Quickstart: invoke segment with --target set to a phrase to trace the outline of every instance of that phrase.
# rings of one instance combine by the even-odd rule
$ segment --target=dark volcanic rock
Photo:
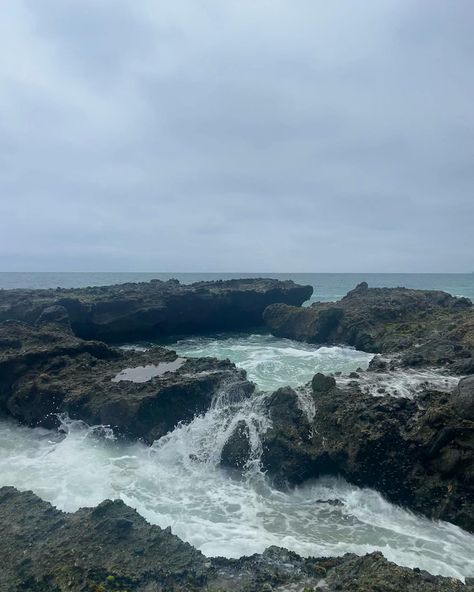
[[[224,466],[240,469],[244,468],[245,464],[249,459],[251,451],[250,436],[249,429],[246,423],[242,420],[237,423],[237,424],[233,432],[223,447],[221,454],[221,465]]]
[[[300,286],[292,282],[258,278],[196,283],[182,286],[176,279],[165,282],[156,280],[146,283],[134,283],[77,289],[37,290],[0,290],[0,321],[14,319],[32,323],[59,314],[58,306],[66,311],[75,334],[83,338],[113,342],[178,334],[233,330],[239,330],[262,325],[262,312],[269,304],[281,302],[298,306],[311,297],[312,286]]]
[[[452,400],[448,393],[426,392],[414,400],[384,396],[375,397],[361,391],[356,380],[344,390],[338,388],[330,377],[325,384],[321,375],[317,375],[313,397],[315,406],[314,418],[309,418],[299,406],[297,393],[290,388],[280,389],[267,400],[271,426],[263,438],[262,466],[278,485],[295,484],[326,474],[341,475],[354,484],[378,490],[391,501],[431,517],[449,521],[474,532],[474,422],[468,419],[470,411],[465,401],[472,401],[471,381],[462,382]]]
[[[56,414],[66,412],[73,418],[83,420],[90,424],[104,424],[112,426],[117,433],[151,442],[172,430],[180,421],[189,422],[194,416],[207,410],[214,396],[220,389],[229,388],[237,396],[249,396],[255,387],[245,380],[245,372],[238,369],[228,361],[220,361],[210,358],[178,359],[175,352],[157,347],[146,352],[126,351],[110,347],[100,342],[81,340],[55,324],[36,327],[13,321],[0,324],[0,410],[31,426],[42,425],[50,428],[58,423]],[[127,369],[131,370],[130,375],[138,375],[139,383],[127,379]]]
[[[472,592],[473,587],[452,579],[433,576],[423,571],[403,568],[389,562],[378,552],[360,558],[350,554],[340,558],[304,558],[283,549],[272,547],[260,555],[231,560],[220,558],[210,559],[166,530],[149,524],[133,510],[120,501],[106,501],[94,508],[84,508],[72,514],[60,512],[30,492],[21,493],[10,487],[0,488],[0,592],[196,592],[200,591],[217,592],[307,591],[321,588],[328,591],[362,592]]]
[[[346,344],[361,350],[377,353],[399,353],[401,366],[444,366],[459,374],[474,373],[474,311],[471,301],[465,298],[457,298],[441,291],[427,291],[402,288],[369,288],[365,282],[358,286],[338,302],[315,303],[310,307],[304,308],[278,304],[270,305],[264,312],[264,321],[274,335],[315,343]]]

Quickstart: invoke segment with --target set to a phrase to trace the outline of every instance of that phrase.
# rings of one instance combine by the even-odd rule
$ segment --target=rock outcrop
[[[364,281],[338,302],[315,303],[306,309],[279,303],[271,305],[264,311],[265,323],[274,335],[313,343],[328,344],[346,344],[367,352],[398,354],[401,367],[442,366],[457,374],[474,373],[474,309],[470,300],[463,298],[457,298],[440,291],[429,291],[400,288],[369,288]]]
[[[231,592],[282,592],[286,591],[307,592],[316,590],[356,592],[473,592],[473,583],[431,575],[421,570],[404,568],[389,562],[379,552],[360,557],[349,555],[338,558],[304,558],[283,549],[272,547],[262,554],[235,560],[207,557],[172,534],[170,530],[151,525],[121,501],[105,501],[95,508],[83,508],[72,514],[60,512],[30,492],[20,492],[10,487],[2,487],[0,493],[0,592]]]
[[[0,321],[13,319],[31,323],[61,317],[63,323],[69,322],[75,334],[86,339],[97,339],[108,342],[122,342],[139,339],[156,338],[177,334],[219,331],[241,330],[262,325],[262,313],[268,305],[279,302],[298,306],[310,298],[314,289],[310,286],[300,286],[291,281],[258,278],[196,283],[182,286],[177,280],[164,281],[154,280],[148,283],[132,283],[76,289],[34,290],[0,290]]]
[[[298,402],[298,394],[290,388],[279,389],[267,401],[272,426],[264,435],[262,461],[263,467],[278,485],[295,484],[327,474],[344,476],[347,480],[359,486],[372,488],[380,492],[389,500],[432,518],[446,520],[474,532],[474,420],[472,415],[473,391],[471,379],[461,381],[454,396],[439,392],[427,392],[413,400],[388,396],[375,397],[362,391],[356,380],[344,390],[337,387],[334,378],[316,375],[312,382],[312,392],[315,408],[314,418],[308,417]],[[228,450],[222,462],[237,468],[245,464],[243,435],[233,434],[231,441],[235,449]]]
[[[255,388],[246,379],[245,372],[236,368],[232,363],[211,358],[181,359],[175,352],[156,346],[146,351],[126,351],[95,341],[85,341],[75,336],[60,324],[46,324],[36,327],[16,321],[0,323],[0,411],[30,426],[54,427],[58,422],[57,413],[67,413],[72,419],[80,419],[92,425],[103,424],[110,425],[117,434],[152,442],[173,429],[180,421],[188,422],[197,414],[207,411],[215,394],[225,388],[238,388],[247,397]]]

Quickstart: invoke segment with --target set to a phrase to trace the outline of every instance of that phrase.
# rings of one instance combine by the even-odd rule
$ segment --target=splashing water
[[[452,392],[459,381],[460,377],[446,375],[442,370],[434,368],[429,368],[425,369],[409,369],[380,372],[373,372],[361,373],[357,381],[361,390],[376,396],[387,395],[397,397],[414,398],[425,390],[429,388],[448,393]],[[353,379],[347,376],[337,377],[337,382],[339,386],[344,387],[351,383]]]
[[[171,526],[173,532],[209,556],[220,555],[235,557],[262,551],[270,545],[284,546],[303,555],[332,556],[351,552],[362,554],[378,549],[390,560],[405,566],[423,568],[433,573],[460,578],[474,575],[473,536],[450,524],[432,522],[390,504],[374,491],[358,488],[335,478],[321,479],[289,492],[274,489],[259,469],[260,435],[269,426],[264,409],[265,393],[240,400],[223,392],[216,399],[210,410],[187,425],[181,425],[152,446],[116,440],[111,430],[102,426],[90,427],[82,422],[63,418],[60,432],[21,427],[9,421],[0,421],[0,484],[12,485],[20,489],[30,489],[63,510],[73,511],[82,506],[92,506],[107,498],[121,499],[134,508],[150,522],[164,527]],[[252,455],[243,477],[235,478],[218,467],[220,452],[232,429],[240,419],[250,427]]]
[[[460,578],[474,575],[474,536],[448,523],[430,521],[390,504],[374,491],[355,487],[340,479],[324,478],[291,491],[281,491],[273,488],[260,469],[261,435],[269,426],[265,404],[266,392],[259,392],[250,398],[239,395],[235,388],[219,392],[207,414],[196,417],[189,425],[182,425],[149,447],[137,442],[126,442],[116,439],[109,427],[89,425],[63,417],[60,431],[26,428],[5,420],[0,421],[0,485],[12,485],[22,490],[30,489],[64,511],[74,511],[80,507],[96,505],[106,498],[121,499],[135,509],[151,523],[166,527],[210,556],[238,557],[262,551],[270,545],[284,546],[305,556],[335,556],[350,552],[362,554],[380,549],[388,559],[401,565],[426,569],[431,573]],[[371,356],[345,348],[319,348],[263,336],[250,336],[247,347],[243,338],[185,340],[176,347],[181,355],[212,355],[231,358],[245,368],[261,388],[273,389],[284,384],[303,384],[317,371],[350,371],[367,364]],[[245,421],[250,433],[251,454],[242,477],[219,468],[221,449],[239,421]],[[298,392],[300,405],[310,417],[313,412],[312,399],[303,387]]]

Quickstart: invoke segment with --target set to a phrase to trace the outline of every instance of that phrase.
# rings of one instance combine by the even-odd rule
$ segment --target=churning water
[[[248,378],[253,381],[263,390],[275,390],[280,387],[289,385],[293,387],[302,385],[309,381],[316,372],[339,372],[348,373],[360,367],[366,369],[373,355],[346,347],[320,347],[287,339],[277,338],[270,335],[253,334],[251,335],[227,335],[181,339],[168,346],[184,356],[191,357],[211,356],[221,359],[228,358],[238,366],[246,370]]]
[[[251,399],[230,397],[223,391],[215,400],[210,410],[187,425],[181,425],[152,446],[116,440],[110,429],[102,426],[90,427],[83,423],[63,418],[60,432],[21,427],[10,421],[0,421],[0,484],[31,490],[63,510],[73,511],[82,506],[94,505],[107,498],[118,498],[134,508],[150,522],[164,527],[171,526],[173,532],[200,549],[208,556],[221,555],[235,557],[262,551],[270,545],[284,546],[303,555],[332,556],[351,552],[362,554],[379,549],[390,560],[402,565],[423,568],[433,573],[457,577],[474,576],[474,536],[450,524],[433,522],[389,504],[376,492],[355,487],[337,479],[322,479],[289,492],[273,489],[259,469],[260,435],[268,426],[264,403],[266,395],[262,391]],[[230,356],[248,370],[251,377],[264,389],[287,384],[303,384],[317,371],[350,371],[367,364],[370,356],[344,348],[319,348],[261,336],[241,338],[187,340],[176,346],[181,354]],[[252,455],[243,477],[230,474],[219,467],[220,452],[234,426],[242,418],[250,426]]]

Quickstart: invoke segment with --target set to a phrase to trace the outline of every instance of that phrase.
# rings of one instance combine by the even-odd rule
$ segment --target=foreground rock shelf
[[[63,313],[64,321],[70,323],[75,334],[81,338],[116,342],[159,337],[176,334],[220,331],[243,330],[262,325],[262,313],[267,306],[273,303],[284,303],[298,306],[310,298],[313,291],[312,286],[300,286],[291,281],[258,278],[196,283],[182,286],[177,280],[164,281],[154,280],[148,283],[133,283],[76,289],[36,290],[0,290],[0,321],[13,319],[33,323]]]
[[[370,288],[364,281],[338,302],[315,303],[307,308],[291,306],[283,303],[270,305],[264,312],[265,323],[274,335],[312,343],[329,344],[346,344],[364,351],[397,355],[396,363],[402,367],[443,366],[453,373],[460,374],[474,373],[474,309],[471,301],[465,298],[456,298],[444,292],[416,290],[403,288]]]
[[[30,492],[20,492],[10,487],[2,487],[0,493],[0,592],[196,592],[200,591],[215,592],[313,592],[317,590],[332,592],[472,592],[474,585],[470,580],[465,585],[457,580],[431,575],[421,570],[404,568],[389,562],[378,552],[361,557],[349,555],[339,558],[304,558],[280,548],[272,547],[262,554],[235,560],[207,557],[165,529],[150,525],[133,510],[120,501],[106,501],[94,508],[84,508],[70,515],[60,512]]]

